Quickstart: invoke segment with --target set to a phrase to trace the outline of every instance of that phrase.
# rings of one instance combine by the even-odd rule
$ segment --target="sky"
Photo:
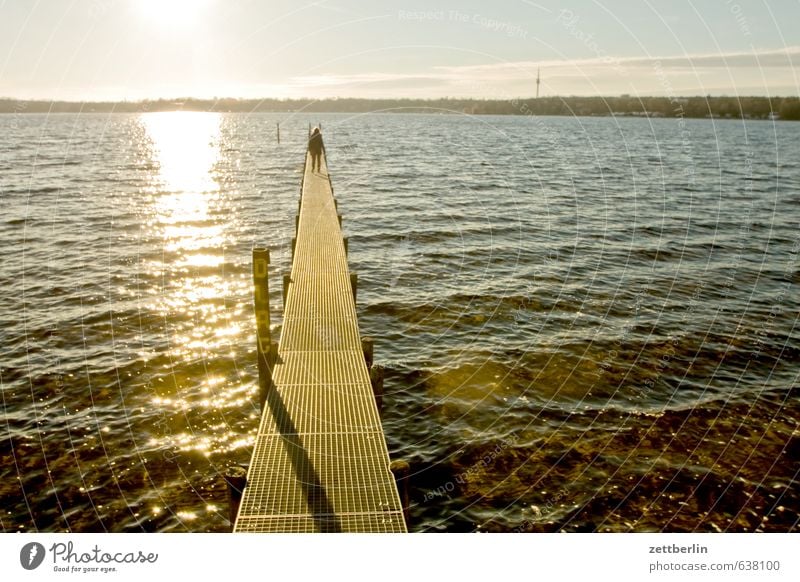
[[[800,91],[800,0],[480,0],[399,0],[103,0],[0,0],[0,96],[18,99],[113,100],[190,97],[289,98],[329,98],[333,97],[408,98],[467,97],[502,99],[535,96],[537,72],[541,74],[540,95],[657,95],[673,97],[692,95],[798,95]]]

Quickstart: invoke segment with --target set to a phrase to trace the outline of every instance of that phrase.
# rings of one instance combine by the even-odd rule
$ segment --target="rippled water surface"
[[[307,123],[322,122],[354,271],[359,273],[358,307],[362,332],[375,338],[376,361],[386,367],[384,426],[392,456],[411,462],[411,529],[418,531],[787,531],[798,527],[800,308],[800,124],[741,121],[494,117],[447,115],[276,116],[178,112],[125,115],[0,115],[0,308],[2,423],[0,430],[0,525],[4,531],[225,531],[228,526],[224,469],[248,461],[258,417],[250,261],[253,246],[270,246],[273,326],[281,325],[280,274],[288,269]],[[282,144],[275,143],[275,123],[280,120]]]

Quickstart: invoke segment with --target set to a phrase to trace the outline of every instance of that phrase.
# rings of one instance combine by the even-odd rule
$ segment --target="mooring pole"
[[[283,298],[283,304],[285,308],[288,297],[289,288],[291,283],[291,274],[284,274],[282,279],[283,283],[283,290],[282,294]]]
[[[385,371],[382,365],[374,365],[369,370],[370,381],[375,401],[379,414],[382,414],[382,410],[384,390],[384,383]]]
[[[267,360],[268,368],[270,372],[269,379],[269,387],[270,389],[274,388],[274,384],[272,374],[278,359],[278,349],[279,345],[277,341],[273,340],[270,343],[270,348]],[[264,406],[266,404],[262,404],[262,411]]]
[[[357,297],[358,277],[357,273],[351,271],[350,275],[350,279],[353,296],[353,297],[355,303]]]
[[[257,358],[259,381],[259,399],[262,410],[266,400],[268,391],[272,385],[271,369],[269,358],[271,347],[271,341],[269,303],[268,268],[270,260],[269,250],[265,248],[254,248],[252,253],[253,263],[254,303],[256,322]]]
[[[374,359],[374,341],[371,337],[367,336],[363,336],[361,339],[362,350],[364,355],[366,365],[368,369],[372,368],[373,363]]]
[[[229,519],[232,531],[235,524],[241,502],[243,492],[247,482],[247,469],[241,466],[232,466],[225,471],[224,478],[228,486],[229,502]]]
[[[409,516],[409,488],[410,466],[408,462],[404,460],[395,460],[390,462],[390,470],[393,474],[400,498],[404,519],[408,528]]]
[[[276,123],[277,137],[277,143],[280,144],[280,123],[278,122]]]

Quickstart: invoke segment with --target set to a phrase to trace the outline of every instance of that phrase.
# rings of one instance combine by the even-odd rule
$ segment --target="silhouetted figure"
[[[312,157],[312,170],[320,171],[321,156],[324,149],[323,139],[319,128],[315,128],[310,136],[308,149]]]

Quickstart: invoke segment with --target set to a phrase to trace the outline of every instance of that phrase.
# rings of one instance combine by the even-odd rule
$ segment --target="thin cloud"
[[[781,49],[766,49],[750,52],[737,52],[714,54],[699,54],[695,55],[625,59],[621,61],[630,66],[652,66],[656,60],[664,67],[688,68],[695,67],[720,67],[724,68],[733,67],[795,67],[795,61],[800,61],[800,47],[794,46]]]
[[[320,75],[296,77],[291,79],[290,85],[297,88],[316,88],[372,85],[376,84],[402,86],[406,84],[413,84],[418,85],[428,83],[441,83],[443,79],[440,75],[375,73],[365,73],[361,74],[335,75]]]
[[[800,61],[800,45],[779,49],[764,49],[751,52],[710,53],[664,56],[642,57],[617,57],[609,55],[579,59],[543,60],[535,61],[531,60],[460,66],[439,66],[434,68],[448,75],[454,74],[485,73],[500,76],[506,74],[517,74],[521,71],[535,71],[539,68],[575,68],[616,66],[652,68],[658,62],[662,68],[748,67],[795,67],[793,60]]]
[[[592,58],[509,62],[454,66],[434,66],[425,71],[406,73],[375,72],[352,74],[334,74],[294,77],[286,84],[287,93],[295,95],[392,97],[413,96],[451,96],[492,97],[505,94],[523,95],[531,92],[532,82],[540,68],[544,82],[542,87],[549,94],[598,94],[631,93],[659,95],[668,90],[680,94],[706,93],[710,90],[723,93],[754,92],[758,94],[781,92],[792,86],[796,62],[800,61],[800,47],[792,46],[781,49],[763,49],[750,52],[707,53],[645,57],[618,57],[604,55]],[[770,69],[770,80],[775,86],[765,86],[761,69]]]

